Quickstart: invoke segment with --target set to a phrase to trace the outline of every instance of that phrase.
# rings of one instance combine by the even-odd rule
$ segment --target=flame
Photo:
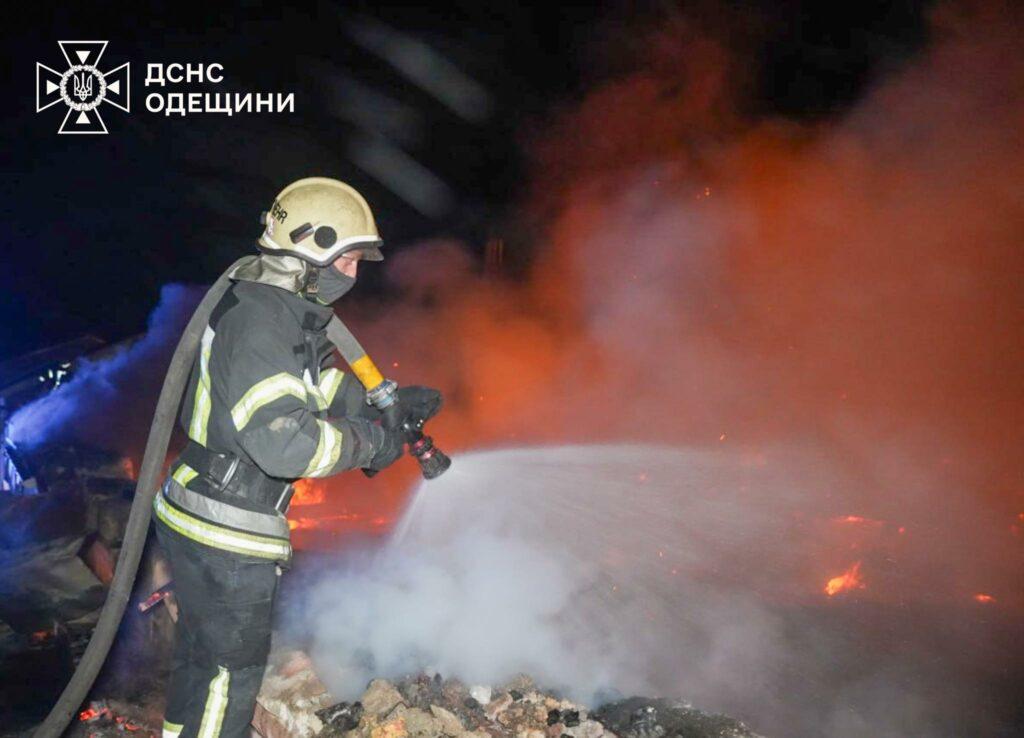
[[[883,525],[884,521],[879,520],[856,515],[847,515],[845,516],[837,517],[832,519],[832,522],[845,524]]]
[[[319,515],[315,517],[302,517],[289,519],[288,523],[290,530],[302,530],[338,528],[335,524],[339,522],[354,523],[356,528],[362,527],[375,529],[388,525],[392,522],[392,518],[384,516],[379,516],[370,517],[355,513],[342,513],[327,515]]]
[[[336,514],[313,517],[305,517],[290,519],[288,522],[290,530],[303,530],[330,527],[331,523],[342,521],[347,522],[353,522],[361,519],[362,516],[349,513]]]
[[[992,603],[996,602],[996,598],[988,594],[982,593],[978,593],[973,596],[974,600],[980,603]]]
[[[310,479],[300,479],[294,483],[294,494],[291,501],[291,507],[321,504],[325,501],[326,491],[325,487]]]
[[[830,597],[835,595],[841,592],[857,588],[862,589],[866,587],[860,575],[860,571],[861,561],[855,563],[841,575],[829,579],[825,586],[824,591]]]

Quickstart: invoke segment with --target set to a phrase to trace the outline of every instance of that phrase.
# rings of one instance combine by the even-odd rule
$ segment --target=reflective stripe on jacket
[[[252,282],[235,282],[216,307],[202,337],[181,411],[181,424],[191,440],[217,453],[231,453],[258,466],[268,476],[290,482],[302,477],[323,477],[368,465],[384,431],[358,415],[365,406],[365,391],[353,375],[332,367],[333,349],[324,330],[333,313],[330,307],[314,303],[278,287]],[[254,504],[243,508],[227,503],[213,491],[205,478],[179,460],[172,466],[171,476],[155,503],[158,516],[165,524],[192,538],[226,550],[244,548],[278,554],[287,546],[288,530],[283,514]],[[269,536],[270,542],[251,538]],[[212,532],[208,526],[223,528]]]

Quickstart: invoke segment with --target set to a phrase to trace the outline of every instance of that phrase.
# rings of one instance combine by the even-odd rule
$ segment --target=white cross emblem
[[[37,113],[61,101],[69,108],[58,134],[106,134],[107,130],[99,111],[101,103],[108,103],[126,112],[130,112],[129,66],[127,62],[105,73],[98,70],[100,59],[107,45],[108,41],[58,41],[68,66],[67,70],[59,72],[40,63],[36,65]]]

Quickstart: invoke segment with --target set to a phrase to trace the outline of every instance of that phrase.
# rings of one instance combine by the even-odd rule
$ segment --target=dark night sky
[[[345,179],[364,192],[373,205],[389,248],[420,238],[452,234],[479,250],[489,234],[498,233],[524,190],[527,173],[521,148],[548,113],[615,68],[594,59],[608,59],[609,19],[625,15],[624,5],[598,7],[465,2],[412,6],[322,1],[301,3],[34,3],[5,19],[5,88],[0,293],[0,361],[88,331],[113,340],[140,331],[162,284],[173,281],[209,283],[230,261],[249,250],[259,232],[258,216],[279,189],[290,180],[316,172]],[[803,117],[835,114],[853,101],[871,76],[902,59],[924,39],[923,2],[761,2],[741,5],[758,27],[756,114]],[[59,39],[109,39],[101,70],[132,62],[132,114],[103,105],[109,136],[57,136],[64,106],[35,113],[35,62],[63,70]],[[346,154],[356,137],[390,130],[395,117],[384,111],[357,126],[338,111],[352,100],[338,98],[338,79],[347,80],[343,87],[385,96],[409,115],[399,147],[449,185],[452,206],[442,214],[424,216],[358,166]],[[219,62],[225,66],[224,83],[207,91],[294,91],[297,112],[290,115],[200,115],[170,119],[144,111],[146,62]],[[351,40],[352,23],[362,18],[379,21],[429,45],[487,89],[492,99],[491,115],[478,123],[464,120]],[[716,14],[719,4],[679,3],[691,12]],[[669,4],[634,4],[637,13],[662,13]],[[380,289],[370,278],[361,289]]]

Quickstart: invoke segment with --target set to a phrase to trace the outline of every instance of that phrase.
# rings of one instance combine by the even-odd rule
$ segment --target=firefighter
[[[296,479],[327,477],[350,469],[384,470],[404,453],[401,432],[382,426],[357,378],[331,365],[335,353],[325,334],[333,303],[353,286],[360,261],[382,261],[382,244],[371,210],[361,195],[346,183],[326,178],[306,178],[285,187],[264,216],[259,258],[236,269],[230,276],[233,283],[213,311],[204,332],[179,419],[189,439],[154,502],[158,537],[170,560],[180,609],[165,714],[163,738],[240,738],[248,733],[270,646],[272,610],[282,571],[292,554],[285,515]],[[426,420],[440,409],[441,393],[421,386],[399,389],[403,411]]]

